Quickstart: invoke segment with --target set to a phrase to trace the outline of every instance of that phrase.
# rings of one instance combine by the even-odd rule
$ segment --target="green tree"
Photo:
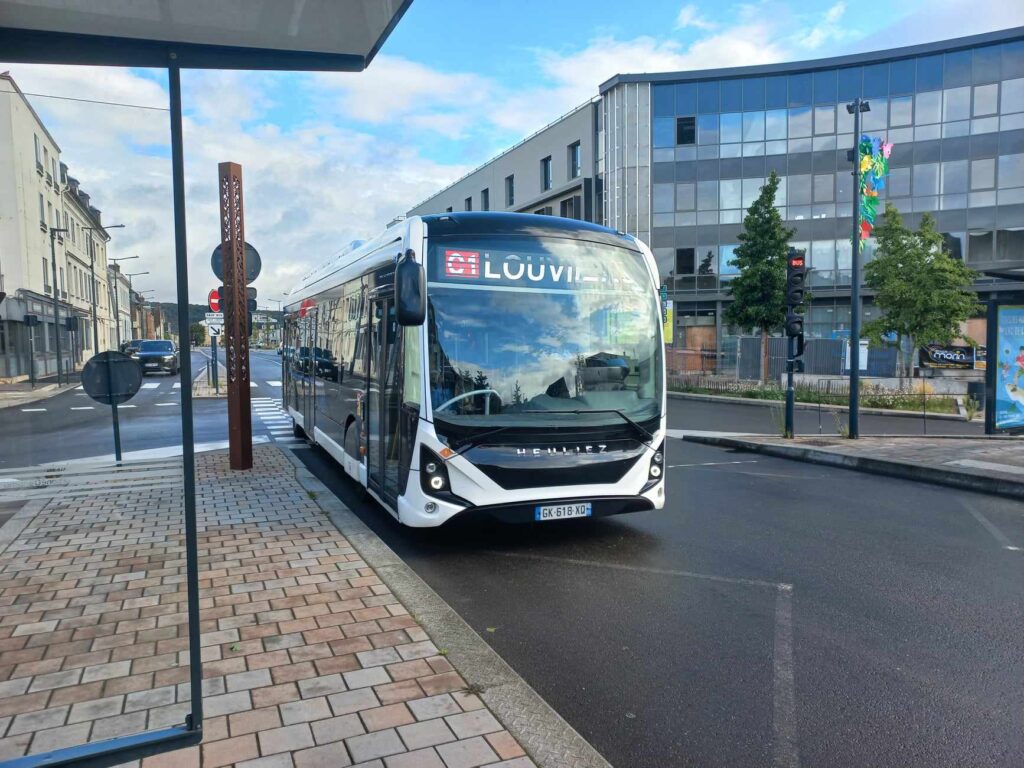
[[[205,327],[199,322],[191,324],[190,329],[190,334],[193,346],[202,346],[205,341]]]
[[[795,230],[786,228],[774,202],[779,183],[778,175],[773,171],[759,196],[749,208],[744,219],[744,230],[738,237],[740,244],[735,250],[734,263],[740,273],[728,283],[728,292],[732,299],[724,313],[725,322],[738,327],[758,329],[761,334],[761,382],[766,381],[768,376],[768,337],[770,332],[784,324],[786,314],[785,291],[788,244]]]
[[[899,212],[891,203],[887,203],[881,224],[875,231],[878,246],[875,258],[864,266],[865,284],[875,291],[875,303],[883,312],[882,316],[864,324],[861,335],[879,345],[884,335],[895,334],[901,350],[899,372],[902,378],[909,370],[913,353],[919,343],[947,344],[962,336],[960,324],[978,313],[982,307],[969,289],[977,275],[959,260],[951,258],[945,246],[942,234],[936,231],[933,218],[925,213],[916,232],[905,225]],[[904,351],[904,339],[908,342]]]

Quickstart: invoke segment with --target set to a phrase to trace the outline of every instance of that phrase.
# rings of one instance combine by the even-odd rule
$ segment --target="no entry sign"
[[[220,302],[221,300],[219,291],[216,289],[212,289],[208,295],[208,304],[211,312],[220,312]]]

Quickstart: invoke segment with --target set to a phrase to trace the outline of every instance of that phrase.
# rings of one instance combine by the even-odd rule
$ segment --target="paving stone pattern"
[[[407,611],[339,533],[295,479],[295,469],[277,447],[256,446],[252,472],[230,472],[225,451],[196,455],[205,722],[203,745],[144,759],[140,768],[314,768],[358,765],[367,768],[472,768],[479,766],[526,768],[535,764],[478,698]],[[97,492],[83,497],[50,499],[0,557],[0,760],[182,723],[190,698],[181,490],[156,487],[124,494]]]

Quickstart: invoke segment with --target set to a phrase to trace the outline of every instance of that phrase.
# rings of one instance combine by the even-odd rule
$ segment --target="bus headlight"
[[[662,477],[664,468],[664,454],[663,452],[664,444],[663,444],[657,448],[652,456],[649,468],[649,477],[653,480],[657,480]]]
[[[420,446],[421,470],[421,487],[425,494],[432,495],[448,492],[450,488],[450,483],[445,462],[441,460],[439,456],[428,448]]]

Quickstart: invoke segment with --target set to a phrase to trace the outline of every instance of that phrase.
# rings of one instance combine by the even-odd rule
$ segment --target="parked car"
[[[143,340],[133,357],[138,360],[142,368],[143,375],[152,372],[165,371],[173,375],[178,373],[180,365],[179,351],[174,342],[166,340]]]

